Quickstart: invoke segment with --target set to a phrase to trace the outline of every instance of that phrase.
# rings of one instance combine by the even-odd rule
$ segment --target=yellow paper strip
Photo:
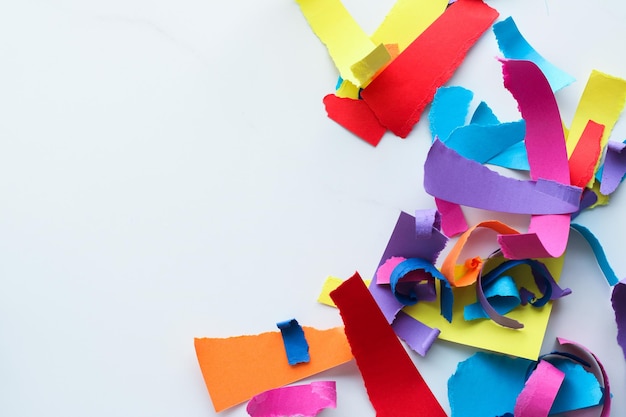
[[[448,0],[398,0],[394,5],[387,15],[384,20],[371,37],[373,44],[396,44],[399,52],[401,52],[435,20],[444,12],[448,4]],[[345,79],[335,93],[338,97],[358,99],[359,88]],[[392,59],[396,57],[392,55]]]
[[[622,111],[626,102],[626,80],[609,75],[593,69],[578,105],[566,140],[568,157],[570,157],[576,146],[588,121],[592,120],[597,123],[605,125],[605,129],[601,141],[601,147],[603,148],[607,145],[610,134]],[[600,161],[599,157],[594,171],[597,171]],[[593,176],[588,186],[592,186],[594,182]]]
[[[339,0],[297,0],[302,12],[315,33],[326,46],[330,55],[339,71],[342,78],[351,82],[358,87],[369,81],[368,75],[372,76],[389,60],[389,56],[381,63],[379,53],[386,53],[384,47],[376,53],[376,60],[369,57],[378,47],[362,29]],[[353,73],[352,69],[355,64],[360,68],[359,62],[366,60],[370,63],[365,65],[368,71],[357,74]],[[379,65],[377,69],[375,64]]]
[[[388,44],[397,43],[401,52],[431,24],[435,20],[444,12],[448,4],[448,0],[398,0],[394,5],[384,20],[371,37],[372,41],[376,44]]]

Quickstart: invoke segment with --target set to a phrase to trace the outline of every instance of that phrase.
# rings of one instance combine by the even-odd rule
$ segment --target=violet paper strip
[[[295,416],[311,417],[316,415],[325,408],[336,408],[336,385],[335,381],[317,381],[304,385],[290,386],[269,390],[255,396],[248,403],[246,410],[251,417],[272,417]]]
[[[613,288],[611,300],[614,311],[618,331],[617,336],[617,341],[623,351],[626,360],[626,281],[621,281]]]
[[[425,356],[434,342],[438,337],[440,333],[439,329],[429,327],[423,323],[407,314],[401,311],[400,311],[392,324],[392,327],[398,337],[405,341],[411,349],[422,356]]]
[[[549,180],[525,181],[505,177],[476,162],[463,157],[437,139],[431,146],[424,165],[424,187],[426,192],[436,197],[450,202],[483,209],[508,213],[529,214],[558,214],[571,213],[578,210],[582,189]]]
[[[603,195],[608,195],[615,191],[626,175],[626,152],[623,151],[626,149],[626,144],[624,143],[609,141],[607,147],[607,149],[602,172],[600,191]]]
[[[603,390],[603,404],[602,411],[599,417],[609,417],[611,408],[611,399],[610,382],[607,374],[604,367],[596,355],[585,347],[577,343],[564,338],[557,337],[558,343],[564,346],[569,344],[578,350],[586,353],[592,356],[592,357],[596,363],[598,369],[602,375],[604,389]]]
[[[389,258],[394,257],[412,258],[414,257],[426,259],[433,263],[435,263],[441,250],[444,248],[448,240],[448,238],[433,227],[430,239],[421,239],[417,237],[417,230],[415,217],[405,212],[401,212],[395,225],[390,238],[381,258],[379,263],[379,267],[385,263]],[[396,315],[404,306],[395,297],[388,287],[378,285],[373,279],[368,289],[376,301],[388,322],[392,323]]]
[[[388,323],[393,324],[398,314],[403,315],[400,311],[404,306],[386,285],[378,285],[377,280],[379,279],[383,282],[390,278],[391,273],[397,264],[408,258],[416,257],[425,259],[434,264],[440,252],[446,245],[448,238],[440,232],[441,218],[435,210],[418,210],[415,217],[401,211],[386,248],[380,260],[376,278],[369,286],[369,291],[381,310]],[[413,335],[410,342],[401,336],[408,343],[411,348],[421,355],[425,355],[440,331],[431,328],[418,321],[410,322],[404,319],[400,329],[404,329],[410,325],[419,331],[415,334],[425,337],[418,342]],[[389,261],[390,265],[384,265]]]

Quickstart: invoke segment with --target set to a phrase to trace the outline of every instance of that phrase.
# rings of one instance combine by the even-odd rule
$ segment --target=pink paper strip
[[[446,236],[451,237],[465,232],[469,227],[461,207],[459,204],[452,203],[435,197],[435,202],[438,210],[441,214],[442,220],[442,229]]]
[[[546,361],[541,360],[536,368],[527,381],[524,388],[517,398],[514,410],[514,417],[547,417],[565,377],[564,373]]]
[[[530,61],[512,60],[502,60],[504,84],[518,102],[519,109],[526,122],[526,136],[525,141],[530,169],[530,175],[533,180],[547,179],[565,185],[570,185],[570,173],[564,134],[559,111],[554,95],[548,81],[537,65]],[[519,259],[543,257],[559,257],[564,253],[569,235],[570,216],[565,213],[544,216],[533,215],[530,222],[528,233],[511,236],[504,235],[497,237],[505,257],[512,259]]]
[[[246,410],[251,417],[268,417],[301,416],[306,417],[315,416],[322,410],[326,408],[336,408],[336,385],[334,381],[318,381],[304,385],[290,386],[269,390],[255,396],[248,403]]]

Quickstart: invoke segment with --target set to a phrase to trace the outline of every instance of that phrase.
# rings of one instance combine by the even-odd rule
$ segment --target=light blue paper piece
[[[489,164],[520,171],[530,171],[530,167],[528,161],[527,151],[525,147],[525,143],[523,141],[514,144],[486,162]]]
[[[539,54],[528,42],[522,35],[519,30],[512,17],[508,18],[493,25],[493,31],[496,37],[500,50],[506,58],[532,61],[539,67],[546,77],[550,85],[553,92],[555,92],[570,84],[576,79],[552,64]]]
[[[449,87],[441,87],[437,90],[432,102],[429,117],[430,127],[432,139],[438,138],[443,141],[447,139],[453,130],[466,124],[466,120],[469,110],[469,106],[473,97],[473,92],[462,87],[455,86]]]
[[[520,305],[521,301],[518,289],[512,277],[508,276],[502,276],[486,288],[484,292],[491,305],[500,315],[504,315]],[[466,321],[485,318],[490,318],[484,310],[479,302],[465,306],[464,311],[464,317]]]
[[[517,397],[524,387],[527,372],[529,368],[533,366],[533,362],[527,359],[510,357],[504,355],[478,352],[464,361],[459,363],[456,371],[448,381],[448,396],[453,417],[500,416],[513,411]]]
[[[602,247],[599,241],[591,231],[585,227],[576,223],[572,223],[571,228],[575,230],[584,237],[591,247],[599,265],[609,284],[609,285],[614,286],[620,281],[610,265]]]
[[[289,365],[295,365],[301,363],[308,363],[310,360],[308,341],[307,343],[303,330],[295,318],[290,320],[277,323],[277,327],[280,329]]]
[[[492,353],[478,352],[466,360],[458,364],[456,372],[448,379],[448,396],[452,412],[450,417],[503,416],[512,415],[517,398],[522,391],[526,380],[538,362]],[[546,360],[565,373],[565,376],[549,415],[600,405],[603,397],[603,393],[598,380],[594,375],[586,371],[581,364],[566,358],[551,356]]]
[[[455,129],[444,142],[448,147],[454,149],[461,155],[467,158],[483,164],[502,152],[514,144],[523,141],[525,134],[525,121],[521,121],[503,123],[492,125],[487,125],[471,124]]]
[[[555,414],[599,405],[602,401],[603,397],[603,393],[598,380],[592,373],[586,371],[582,365],[565,358],[550,358],[549,362],[561,371],[565,373],[565,377],[556,397],[549,414]]]
[[[470,124],[488,125],[499,124],[500,122],[486,102],[481,101],[474,112],[471,119]]]

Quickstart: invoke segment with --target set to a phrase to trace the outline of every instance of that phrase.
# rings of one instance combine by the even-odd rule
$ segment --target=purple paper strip
[[[608,195],[615,191],[623,179],[626,172],[626,152],[622,152],[626,149],[626,144],[612,141],[609,141],[605,158],[600,188],[600,192],[605,195]]]
[[[600,416],[601,417],[609,417],[611,408],[611,397],[610,382],[608,376],[604,367],[596,355],[585,347],[577,343],[563,338],[557,337],[558,343],[564,346],[567,345],[571,345],[575,348],[588,354],[592,356],[597,365],[598,369],[602,375],[604,388],[603,393],[604,394],[602,410]]]
[[[615,313],[615,317],[618,331],[617,340],[623,351],[626,360],[626,280],[623,280],[614,286],[611,299],[613,308]]]
[[[440,334],[440,329],[432,328],[417,320],[403,312],[399,312],[392,326],[395,332],[401,339],[405,341],[410,348],[422,356],[425,356],[434,342]]]
[[[432,144],[424,165],[424,186],[426,191],[435,197],[459,204],[489,210],[509,213],[530,214],[563,214],[578,211],[582,189],[548,180],[526,181],[505,177],[474,161],[467,159],[437,140]]]

